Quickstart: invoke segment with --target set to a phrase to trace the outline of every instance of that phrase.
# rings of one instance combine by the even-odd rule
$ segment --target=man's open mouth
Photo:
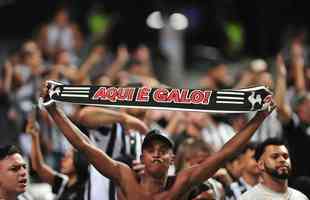
[[[19,181],[19,183],[24,184],[28,183],[27,182],[27,179],[23,179]]]
[[[159,164],[163,163],[162,160],[156,159],[152,161],[152,163]]]

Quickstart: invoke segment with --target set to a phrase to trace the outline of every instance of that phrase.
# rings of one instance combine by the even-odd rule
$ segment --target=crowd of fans
[[[114,53],[104,45],[94,45],[85,55],[85,38],[77,25],[71,23],[65,10],[59,10],[52,21],[41,29],[37,36],[22,43],[20,49],[6,58],[0,73],[0,111],[1,145],[14,144],[19,147],[28,164],[30,182],[27,192],[18,198],[46,200],[55,198],[62,199],[122,199],[117,193],[117,189],[113,183],[98,172],[77,149],[72,148],[45,109],[37,107],[39,95],[45,80],[56,80],[67,84],[108,85],[128,86],[169,87],[166,83],[161,83],[155,73],[151,49],[142,44],[130,52],[125,45],[119,46]],[[284,44],[285,48],[269,63],[262,59],[253,59],[246,68],[242,68],[234,76],[229,73],[229,64],[217,62],[202,75],[197,83],[198,87],[212,89],[232,88],[236,89],[264,85],[272,89],[277,107],[264,121],[253,136],[250,143],[244,148],[234,153],[215,174],[189,194],[187,199],[239,199],[241,195],[261,182],[263,175],[258,163],[261,153],[259,148],[263,142],[273,139],[275,145],[287,145],[292,165],[289,180],[290,186],[310,197],[310,162],[307,158],[307,150],[310,144],[310,69],[307,62],[308,50],[304,35],[296,35]],[[112,158],[128,164],[141,177],[144,172],[144,164],[140,161],[142,141],[148,131],[154,129],[159,130],[174,142],[175,162],[169,169],[168,174],[171,178],[181,170],[203,162],[206,158],[215,154],[235,135],[242,130],[254,114],[227,114],[135,109],[116,109],[59,103],[60,107],[75,125],[79,127],[94,144]]]

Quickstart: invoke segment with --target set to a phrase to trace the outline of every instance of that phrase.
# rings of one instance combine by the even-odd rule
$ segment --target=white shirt
[[[305,195],[298,191],[292,188],[288,187],[287,191],[284,193],[275,192],[265,186],[261,184],[258,184],[250,190],[243,194],[239,200],[308,200],[308,199]]]
[[[282,125],[278,118],[277,113],[278,112],[272,112],[264,121],[264,123],[256,130],[254,134],[251,138],[251,141],[260,143],[261,142],[262,142],[269,138],[277,137],[281,137],[282,135]],[[255,116],[254,115],[255,113],[254,112],[248,114],[248,118],[250,119]]]
[[[215,151],[219,151],[225,143],[229,141],[235,134],[235,133],[232,127],[228,124],[221,122],[220,123],[215,126],[216,125],[212,125],[212,124],[207,127],[203,129],[202,134],[203,140],[212,145]]]

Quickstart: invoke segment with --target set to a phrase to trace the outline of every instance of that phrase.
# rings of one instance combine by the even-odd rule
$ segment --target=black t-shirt
[[[56,175],[55,173],[55,181],[52,187],[52,191],[55,195],[56,193],[56,199],[59,200],[84,200],[84,194],[85,184],[83,183],[77,183],[69,187],[68,186],[68,177],[65,175],[57,173]]]
[[[309,125],[308,125],[301,123],[297,115],[294,114],[291,120],[286,124],[284,124],[283,129],[283,134],[284,138],[288,144],[291,162],[292,162],[292,179],[293,179],[299,176],[310,176],[310,162],[307,155],[310,145],[310,129]]]

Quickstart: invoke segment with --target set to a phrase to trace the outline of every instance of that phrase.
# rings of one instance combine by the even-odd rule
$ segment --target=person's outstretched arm
[[[56,172],[44,162],[44,161],[40,145],[40,138],[39,133],[40,131],[38,126],[33,116],[30,116],[27,123],[26,128],[26,133],[27,133],[31,136],[32,140],[31,153],[31,160],[32,168],[37,172],[39,176],[43,181],[48,183],[53,186],[54,182],[55,174]]]
[[[289,122],[291,122],[290,121],[292,117],[292,111],[290,106],[285,102],[285,98],[287,91],[286,78],[287,80],[287,73],[285,63],[281,54],[278,54],[276,60],[276,67],[275,96],[274,98],[277,105],[277,113],[279,118],[281,122],[285,124]]]
[[[90,143],[89,139],[84,135],[76,125],[71,122],[71,121],[60,108],[57,107],[55,102],[54,102],[45,107],[52,118],[62,133],[74,147],[85,155],[90,163],[102,174],[106,177],[109,178],[118,183],[120,183],[121,178],[120,173],[121,170],[126,170],[125,168],[131,169],[124,164],[123,164],[112,159],[97,147]],[[46,87],[41,95],[44,100],[47,101],[49,100],[48,92],[48,88]]]
[[[271,112],[265,111],[260,111],[250,120],[244,128],[225,144],[221,150],[207,158],[204,162],[199,165],[186,169],[180,173],[173,188],[172,187],[173,192],[179,192],[183,191],[187,188],[192,186],[203,182],[213,175],[225,162],[233,153],[241,149],[245,146],[257,129],[262,123],[264,120]]]
[[[127,129],[133,129],[138,130],[141,134],[146,134],[148,129],[145,123],[137,118],[126,113],[109,109],[105,108],[89,106],[88,106],[84,108],[79,112],[79,120],[84,126],[92,128],[96,128],[100,127],[104,125],[110,125],[114,123],[120,123],[124,125]]]
[[[116,181],[120,178],[119,169],[122,164],[112,159],[108,156],[102,151],[98,148],[91,144],[89,140],[68,118],[61,109],[59,109],[54,103],[46,108],[49,113],[63,134],[74,147],[80,151],[85,154],[91,164],[100,172],[105,176]]]

